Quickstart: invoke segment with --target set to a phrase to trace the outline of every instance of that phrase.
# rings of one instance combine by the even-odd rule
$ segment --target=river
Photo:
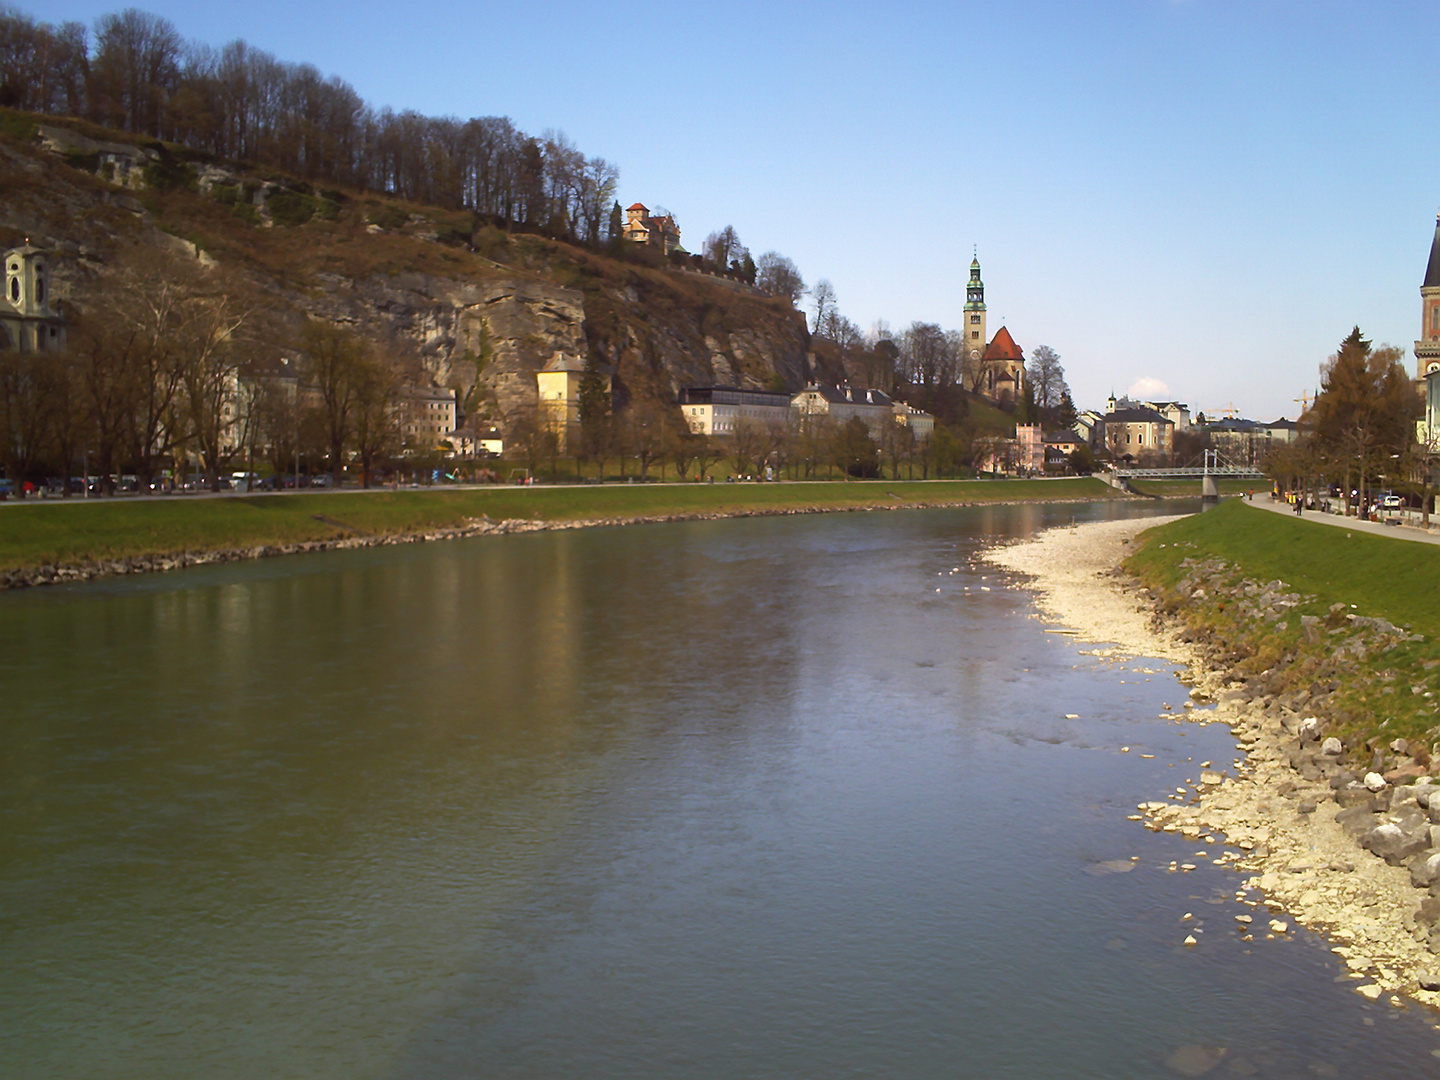
[[[1158,719],[1186,694],[1168,666],[1143,660],[1117,664],[1034,620],[1026,593],[972,557],[985,545],[1056,523],[1152,511],[1099,504],[863,513],[592,529],[290,557],[0,596],[0,702],[4,712],[0,805],[0,1072],[8,1077],[683,1078],[1176,1077],[1187,1043],[1226,1048],[1212,1075],[1377,1077],[1435,1075],[1440,1038],[1421,1012],[1362,1001],[1321,938],[1302,932],[1246,944],[1235,932],[1237,874],[1196,857],[1196,841],[1148,831],[1125,815],[1236,752],[1225,728]]]

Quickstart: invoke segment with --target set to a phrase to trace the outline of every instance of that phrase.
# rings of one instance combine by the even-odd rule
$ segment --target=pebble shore
[[[1339,762],[1327,763],[1313,719],[1233,682],[1180,633],[1179,625],[1158,617],[1154,599],[1118,569],[1136,534],[1174,518],[1149,518],[1054,528],[1026,541],[990,551],[989,562],[1029,579],[1042,620],[1073,630],[1079,639],[1100,646],[1095,652],[1117,658],[1152,657],[1185,666],[1192,689],[1186,708],[1166,717],[1175,722],[1225,722],[1236,736],[1236,761],[1214,763],[1183,791],[1171,789],[1140,805],[1132,818],[1151,828],[1214,844],[1212,862],[1244,873],[1235,896],[1254,912],[1237,918],[1236,930],[1242,937],[1287,934],[1293,922],[1326,935],[1361,996],[1401,1003],[1401,995],[1440,1010],[1440,957],[1435,956],[1437,901],[1415,878],[1422,871],[1379,856],[1375,834],[1402,828],[1428,829],[1426,786],[1414,786],[1415,776],[1365,777],[1371,786],[1343,779]],[[1426,855],[1408,855],[1412,864]]]

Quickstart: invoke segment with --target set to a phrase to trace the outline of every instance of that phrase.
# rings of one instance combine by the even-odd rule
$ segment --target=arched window
[[[20,301],[21,286],[19,276],[14,276],[11,280],[10,294],[12,302],[17,305]]]
[[[42,276],[37,275],[35,281],[35,302],[38,304],[44,302],[44,280]]]

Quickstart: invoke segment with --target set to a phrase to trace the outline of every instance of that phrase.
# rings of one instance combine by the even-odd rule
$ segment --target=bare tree
[[[1064,369],[1060,362],[1060,356],[1053,348],[1042,344],[1033,350],[1027,368],[1027,382],[1033,391],[1035,404],[1048,415],[1059,409],[1063,397],[1068,391],[1064,376]]]
[[[387,360],[372,348],[364,348],[353,373],[354,397],[353,422],[355,452],[360,461],[362,487],[370,488],[377,465],[398,446],[400,437],[397,410],[400,388],[397,373]]]
[[[225,456],[239,447],[239,371],[242,343],[236,339],[250,312],[236,283],[217,274],[216,280],[197,282],[203,289],[193,298],[188,319],[180,331],[184,352],[181,359],[180,413],[186,439],[193,443],[199,455],[212,490],[220,490],[220,467]]]
[[[816,284],[811,293],[811,297],[814,308],[815,316],[812,332],[818,335],[825,329],[836,312],[836,294],[832,283],[827,279],[822,278]]]
[[[353,438],[359,385],[366,356],[366,343],[354,332],[327,322],[312,319],[306,325],[301,342],[307,361],[306,376],[319,400],[319,412],[334,482],[337,487],[342,483],[346,455]]]
[[[631,405],[626,411],[625,417],[628,429],[628,441],[631,451],[638,461],[642,481],[647,477],[650,464],[663,455],[666,448],[666,432],[673,422],[675,410],[671,407],[652,400]]]
[[[931,388],[956,382],[955,354],[952,344],[938,324],[917,322],[911,324],[902,337],[899,348],[901,368],[907,382],[922,388]]]
[[[722,270],[730,268],[732,261],[741,261],[741,253],[744,249],[733,226],[727,224],[723,229],[710,234],[706,239],[703,250],[704,257]]]
[[[736,419],[728,440],[729,452],[736,476],[748,475],[754,471],[758,471],[758,462],[763,457],[767,444],[767,434],[765,428],[755,420],[745,417],[741,417]]]
[[[118,14],[101,16],[96,23],[96,52],[92,65],[91,109],[101,122],[157,137],[164,136],[166,108],[170,95],[178,88],[183,42],[174,26],[164,18],[130,8]]]
[[[762,255],[757,264],[757,274],[755,284],[761,289],[774,295],[786,298],[793,304],[797,304],[807,291],[798,269],[792,260],[772,251]]]
[[[675,466],[677,474],[682,480],[686,478],[690,465],[696,458],[705,437],[691,431],[683,421],[665,425],[664,431],[664,451]]]

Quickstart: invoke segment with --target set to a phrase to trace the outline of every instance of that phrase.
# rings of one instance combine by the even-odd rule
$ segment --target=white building
[[[1182,403],[1169,401],[1147,401],[1140,404],[1155,411],[1175,425],[1175,429],[1181,431],[1188,431],[1191,426],[1191,415],[1188,405]]]
[[[907,403],[896,401],[893,407],[895,422],[910,429],[916,441],[921,442],[929,438],[933,432],[935,424],[935,419],[933,415],[917,409]]]
[[[699,387],[680,390],[679,403],[683,417],[692,432],[705,435],[727,435],[733,433],[736,423],[742,419],[752,421],[761,426],[788,424],[791,414],[791,395],[784,393],[724,387]]]
[[[812,384],[791,398],[791,406],[802,417],[825,415],[842,425],[853,418],[860,418],[868,426],[872,438],[878,438],[884,430],[884,425],[895,421],[894,402],[883,391]]]

